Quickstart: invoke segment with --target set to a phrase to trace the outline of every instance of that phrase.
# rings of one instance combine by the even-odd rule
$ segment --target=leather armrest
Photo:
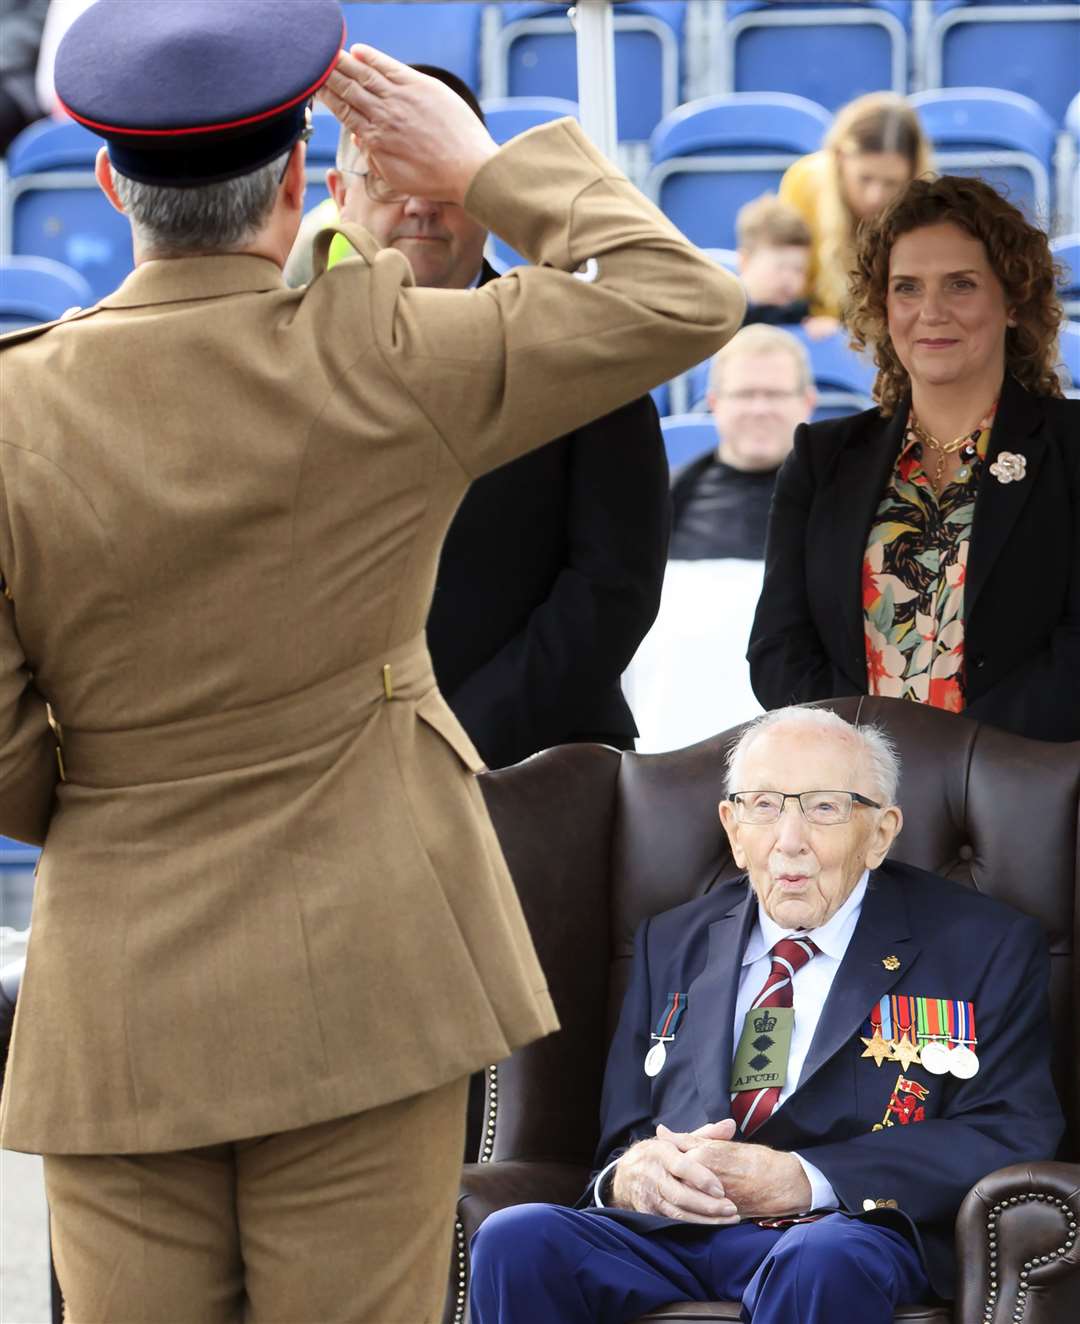
[[[1080,1318],[1080,1165],[1048,1161],[1014,1165],[990,1173],[972,1189],[962,1204],[956,1223],[957,1281],[956,1319],[964,1324],[986,1319],[1007,1320],[1023,1316],[1024,1324],[1058,1324],[1063,1320]]]
[[[455,1241],[451,1260],[449,1288],[443,1316],[444,1324],[464,1324],[466,1317],[466,1299],[468,1287],[468,1247],[472,1237],[486,1217],[497,1210],[522,1203],[542,1202],[574,1205],[585,1188],[589,1175],[588,1166],[544,1161],[508,1160],[464,1165],[454,1233]]]
[[[540,1202],[574,1205],[580,1197],[588,1181],[589,1169],[580,1165],[543,1161],[527,1161],[515,1160],[466,1165],[463,1170],[461,1194],[458,1203],[458,1215],[466,1234],[470,1239],[485,1218],[497,1210],[518,1204]]]

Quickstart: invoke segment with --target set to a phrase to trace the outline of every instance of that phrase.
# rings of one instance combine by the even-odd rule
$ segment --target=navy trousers
[[[486,1219],[472,1242],[471,1324],[627,1324],[653,1308],[676,1301],[741,1300],[743,1321],[761,1324],[892,1324],[895,1305],[925,1300],[931,1292],[917,1252],[903,1236],[889,1228],[836,1214],[778,1231],[746,1223],[727,1227],[688,1224],[644,1233],[603,1214],[544,1204],[525,1204],[503,1210]]]

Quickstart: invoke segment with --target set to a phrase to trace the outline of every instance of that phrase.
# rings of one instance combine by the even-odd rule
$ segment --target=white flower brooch
[[[1000,483],[1005,484],[1023,480],[1026,474],[1026,459],[1025,455],[1001,451],[994,463],[989,466],[989,471]]]

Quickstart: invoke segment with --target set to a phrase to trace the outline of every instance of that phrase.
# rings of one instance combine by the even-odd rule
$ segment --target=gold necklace
[[[947,443],[943,443],[927,431],[912,413],[908,424],[918,440],[925,446],[929,446],[935,453],[935,471],[933,479],[935,489],[940,489],[947,456],[955,453],[968,445],[974,446],[982,429],[981,423],[975,427],[973,431],[964,433]]]

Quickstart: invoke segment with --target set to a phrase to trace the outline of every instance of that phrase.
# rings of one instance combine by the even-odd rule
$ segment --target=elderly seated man
[[[953,1294],[953,1219],[968,1188],[996,1167],[1052,1157],[1063,1128],[1049,1072],[1048,943],[1035,921],[955,883],[885,858],[901,827],[897,757],[885,735],[824,710],[789,708],[767,714],[749,726],[731,754],[720,817],[744,877],[645,922],[637,935],[632,976],[606,1069],[597,1170],[577,1210],[539,1203],[506,1209],[487,1219],[473,1242],[472,1324],[621,1324],[671,1301],[734,1299],[752,1324],[890,1324],[895,1305]]]

